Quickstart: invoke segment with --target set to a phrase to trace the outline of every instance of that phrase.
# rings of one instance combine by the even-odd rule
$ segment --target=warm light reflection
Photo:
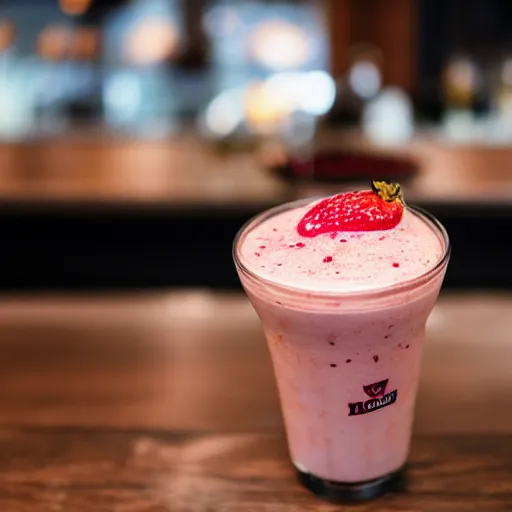
[[[474,62],[468,58],[453,59],[447,66],[444,73],[443,80],[445,92],[448,101],[452,104],[459,107],[467,107],[473,100],[480,85],[480,73]]]
[[[156,18],[150,18],[139,23],[133,28],[126,41],[125,52],[129,61],[136,64],[154,64],[165,60],[169,58],[177,51],[179,42],[179,36],[177,27],[169,21]]]
[[[75,33],[72,40],[71,53],[72,58],[85,61],[93,59],[99,55],[100,49],[100,42],[101,36],[99,30],[91,27],[87,28],[83,27],[78,29]]]
[[[7,50],[12,44],[14,40],[15,34],[14,26],[11,21],[5,20],[0,20],[0,52]]]
[[[59,0],[59,5],[62,11],[67,14],[72,15],[79,15],[83,14],[87,11],[91,4],[92,0]]]
[[[257,27],[252,35],[250,45],[250,52],[255,61],[269,69],[279,70],[299,68],[305,64],[311,56],[312,50],[312,42],[306,32],[298,26],[282,21],[271,21],[263,23]]]
[[[269,77],[262,85],[262,97],[270,98],[273,104],[278,105],[283,112],[290,112],[297,108],[300,102],[300,85],[304,74],[297,72],[288,72],[286,73],[277,73]],[[264,103],[271,104],[267,99]]]
[[[292,110],[292,106],[290,102],[283,102],[282,99],[273,95],[265,85],[266,84],[258,83],[250,86],[247,90],[245,97],[245,107],[246,123],[252,131],[265,133],[274,131],[290,114]]]
[[[507,58],[502,65],[500,77],[500,85],[497,94],[496,102],[501,116],[506,122],[506,127],[502,127],[502,132],[510,132],[512,129],[511,119],[512,120],[512,58]]]
[[[65,25],[48,25],[39,35],[37,41],[37,50],[39,55],[45,59],[53,61],[57,61],[62,60],[67,57],[72,41],[72,33],[70,28]]]
[[[264,81],[251,84],[244,88],[226,90],[213,99],[205,111],[203,120],[208,131],[218,136],[226,136],[231,134],[245,122],[251,130],[259,132],[268,132],[277,128],[295,112],[301,112],[313,116],[320,116],[326,114],[331,108],[335,101],[336,89],[334,81],[330,75],[323,71],[314,71],[310,72],[290,72],[276,73]]]

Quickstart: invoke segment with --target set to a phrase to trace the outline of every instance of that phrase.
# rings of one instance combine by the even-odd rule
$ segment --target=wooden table
[[[213,434],[56,428],[32,430],[6,429],[0,431],[0,508],[9,512],[91,511],[98,512],[176,512],[333,511],[346,509],[320,501],[296,483],[287,455],[283,435],[273,432]],[[502,512],[512,509],[512,437],[487,438],[446,436],[442,437],[419,437],[414,440],[407,481],[403,490],[349,509],[361,511],[417,511],[448,512],[469,511]]]
[[[120,296],[75,296],[5,297],[0,300],[0,510],[8,512],[93,511],[143,512],[222,511],[331,511],[343,509],[316,500],[295,483],[293,471],[288,461],[270,363],[258,322],[247,300],[236,294],[217,294],[198,291]],[[510,343],[512,296],[483,294],[470,296],[444,295],[429,322],[429,335],[419,393],[409,478],[403,491],[351,509],[363,511],[512,511],[512,347]]]

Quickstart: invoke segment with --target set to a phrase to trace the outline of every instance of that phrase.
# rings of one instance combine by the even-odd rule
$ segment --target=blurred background
[[[408,201],[428,209],[447,226],[454,248],[443,294],[432,319],[432,340],[419,404],[420,430],[512,430],[512,385],[505,361],[511,361],[512,253],[512,2],[501,0],[0,0],[0,290],[1,381],[0,402],[8,420],[33,424],[86,423],[174,426],[266,426],[280,423],[277,401],[261,329],[239,286],[231,257],[231,244],[238,227],[259,211],[289,200],[367,186],[370,178],[397,179],[403,184]]]
[[[202,0],[1,0],[0,7],[0,203],[4,249],[0,257],[0,287],[63,289],[204,286],[227,289],[239,287],[230,258],[231,239],[239,226],[257,211],[288,200],[367,184],[370,178],[398,179],[404,184],[408,200],[429,208],[447,224],[456,247],[448,278],[449,286],[512,286],[511,250],[505,237],[512,194],[511,160],[512,130],[512,7],[508,1],[346,0],[256,1]],[[479,245],[467,233],[468,229],[479,234]],[[203,263],[203,247],[208,246],[208,266]]]

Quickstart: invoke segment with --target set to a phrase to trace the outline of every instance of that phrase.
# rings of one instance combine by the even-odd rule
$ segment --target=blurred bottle
[[[448,110],[470,110],[476,97],[481,84],[481,76],[478,68],[475,62],[468,57],[456,57],[449,60],[444,70],[442,80],[445,100]]]
[[[329,123],[344,126],[357,126],[362,122],[365,105],[377,96],[382,86],[382,69],[383,63],[382,52],[374,45],[363,43],[358,43],[351,48],[349,69],[346,75],[338,80],[338,87],[336,101],[333,109],[329,114]]]
[[[475,116],[473,110],[474,104],[481,85],[481,73],[475,62],[469,56],[459,56],[449,59],[445,67],[442,77],[442,83],[446,108],[443,122],[445,135],[452,139],[463,140],[467,140],[474,137],[477,129],[475,125]]]
[[[383,58],[382,53],[376,46],[369,44],[357,44],[351,50],[350,65],[348,75],[348,83],[352,92],[364,101],[369,101],[376,97],[382,86],[382,78]]]
[[[372,141],[378,144],[387,145],[403,144],[413,136],[414,120],[412,103],[406,92],[397,87],[384,88],[381,93],[369,102],[365,107],[363,118],[363,131]]]
[[[507,56],[502,62],[499,71],[499,78],[496,93],[497,130],[499,138],[508,142],[512,140],[512,56]]]
[[[499,84],[497,94],[497,106],[501,116],[505,119],[508,119],[512,124],[512,57],[507,57],[503,62],[501,66],[499,78]]]

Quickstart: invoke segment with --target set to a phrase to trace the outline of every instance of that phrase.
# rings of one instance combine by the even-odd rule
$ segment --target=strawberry
[[[372,181],[372,190],[358,191],[341,194],[322,200],[309,210],[300,221],[297,227],[297,231],[301,236],[312,238],[324,233],[329,233],[353,231],[372,231],[389,230],[398,225],[402,218],[404,207],[400,185],[396,183],[389,183],[381,181]]]

